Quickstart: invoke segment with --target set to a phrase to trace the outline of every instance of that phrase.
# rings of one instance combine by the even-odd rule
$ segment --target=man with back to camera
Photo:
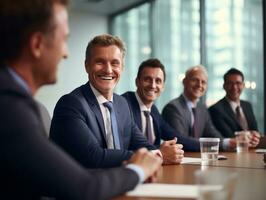
[[[255,147],[259,143],[260,133],[259,135],[257,124],[251,104],[247,101],[241,100],[240,96],[244,88],[244,76],[242,72],[234,68],[230,68],[224,75],[224,82],[223,87],[226,93],[226,96],[210,107],[209,110],[213,122],[215,126],[220,132],[223,136],[231,138],[235,136],[234,132],[239,131],[246,130],[250,130],[251,134],[252,134],[250,146]]]
[[[98,199],[96,200],[109,199],[135,187],[140,182],[148,178],[153,178],[161,163],[160,159],[143,149],[132,156],[128,166],[109,170],[86,170],[78,164],[69,156],[46,138],[45,131],[37,104],[32,97],[42,85],[55,83],[57,66],[60,60],[67,57],[67,39],[69,32],[68,25],[67,0],[0,0],[0,7],[0,84],[0,133],[1,137],[0,144],[0,175],[1,186],[0,193],[1,199],[38,199],[42,196],[55,197],[56,199],[75,200]]]
[[[188,136],[196,138],[205,137],[215,137],[222,138],[221,146],[223,150],[232,150],[236,147],[236,143],[235,138],[223,138],[221,134],[217,130],[214,126],[212,122],[208,111],[206,106],[198,102],[200,97],[204,95],[207,89],[207,83],[208,77],[206,69],[202,65],[198,65],[190,68],[186,71],[185,77],[183,80],[184,92],[177,98],[169,102],[164,108],[162,114],[164,119],[175,129]],[[252,143],[253,139],[249,142]]]
[[[61,146],[85,167],[104,168],[119,166],[124,160],[129,159],[134,151],[142,147],[146,147],[150,150],[154,150],[157,148],[149,143],[143,135],[135,123],[126,100],[122,97],[112,92],[120,78],[124,67],[125,47],[121,39],[115,36],[105,34],[94,37],[88,44],[86,51],[85,67],[90,81],[70,93],[60,98],[56,105],[52,121],[50,133],[51,139]],[[180,163],[183,156],[183,150],[171,145],[172,141],[166,141],[163,150],[161,151],[164,164],[171,164]]]
[[[164,88],[166,77],[165,69],[163,64],[159,60],[155,58],[151,58],[144,61],[140,64],[135,82],[137,87],[137,92],[127,92],[123,94],[123,95],[127,100],[133,114],[136,123],[151,144],[160,145],[161,139],[166,140],[170,140],[177,136],[178,143],[183,145],[184,150],[189,151],[199,151],[199,141],[193,138],[186,137],[175,130],[166,123],[163,119],[157,108],[154,104],[155,100],[159,97]]]

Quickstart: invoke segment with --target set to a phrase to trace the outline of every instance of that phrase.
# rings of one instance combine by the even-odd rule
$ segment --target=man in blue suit
[[[44,85],[56,83],[56,70],[61,59],[68,57],[67,40],[69,33],[67,8],[68,0],[0,0],[0,6],[0,106],[0,178],[0,195],[1,199],[37,200],[44,196],[58,199],[71,200],[104,200],[113,198],[133,188],[146,179],[153,180],[161,164],[161,160],[143,148],[132,156],[125,167],[114,168],[109,170],[88,170],[83,167],[56,145],[47,139],[39,104],[35,101],[33,95]]]
[[[160,145],[161,139],[166,140],[170,140],[177,136],[178,142],[184,145],[184,150],[191,151],[199,151],[199,141],[194,138],[190,138],[183,135],[176,131],[165,122],[162,117],[157,108],[154,104],[154,102],[160,95],[164,88],[164,85],[166,78],[165,70],[163,64],[157,59],[148,59],[140,64],[135,82],[137,87],[137,92],[127,92],[122,95],[127,99],[132,112],[136,123],[146,137],[149,138],[146,129],[148,119],[152,125],[152,137],[151,142],[156,145]],[[145,117],[145,112],[149,112],[150,114],[148,118]]]
[[[154,150],[157,148],[148,142],[135,123],[128,105],[124,98],[113,93],[115,87],[119,80],[123,70],[125,52],[125,48],[123,43],[117,36],[106,35],[97,36],[89,42],[86,51],[85,67],[89,77],[89,82],[81,86],[70,93],[60,98],[55,108],[51,126],[50,135],[52,140],[62,147],[81,163],[86,167],[95,168],[101,168],[119,166],[126,160],[130,158],[133,152],[141,147],[145,147],[150,150]],[[158,154],[162,153],[164,163],[168,164],[180,163],[183,156],[183,150],[172,145],[170,145],[175,140],[166,142],[165,147],[161,152],[157,150]]]

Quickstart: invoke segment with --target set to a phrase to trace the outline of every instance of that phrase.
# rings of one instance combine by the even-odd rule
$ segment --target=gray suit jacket
[[[179,132],[188,136],[191,136],[191,114],[187,106],[186,101],[183,95],[180,95],[179,97],[169,102],[163,109],[162,115],[165,120],[175,129],[179,131]],[[209,114],[207,109],[205,105],[198,103],[196,108],[199,118],[198,130],[200,138],[201,137],[217,137],[222,138],[221,134],[217,131],[212,122]]]

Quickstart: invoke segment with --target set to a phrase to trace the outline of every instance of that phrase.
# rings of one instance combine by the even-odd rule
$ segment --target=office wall
[[[71,91],[75,88],[84,83],[88,80],[86,72],[84,66],[84,59],[85,51],[87,44],[90,39],[96,35],[108,32],[107,31],[107,17],[102,16],[88,13],[84,11],[76,10],[71,9],[69,14],[70,34],[68,41],[69,53],[69,58],[61,62],[58,68],[57,78],[58,77],[56,85],[43,86],[39,91],[35,97],[36,99],[45,105],[49,112],[51,116],[53,112],[55,104],[61,96]]]

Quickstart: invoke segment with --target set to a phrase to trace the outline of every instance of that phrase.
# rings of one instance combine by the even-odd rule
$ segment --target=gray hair
[[[202,65],[199,64],[199,65],[192,66],[187,69],[185,74],[185,78],[193,71],[198,70],[202,71],[206,76],[207,78],[208,76],[208,74],[206,68]]]

